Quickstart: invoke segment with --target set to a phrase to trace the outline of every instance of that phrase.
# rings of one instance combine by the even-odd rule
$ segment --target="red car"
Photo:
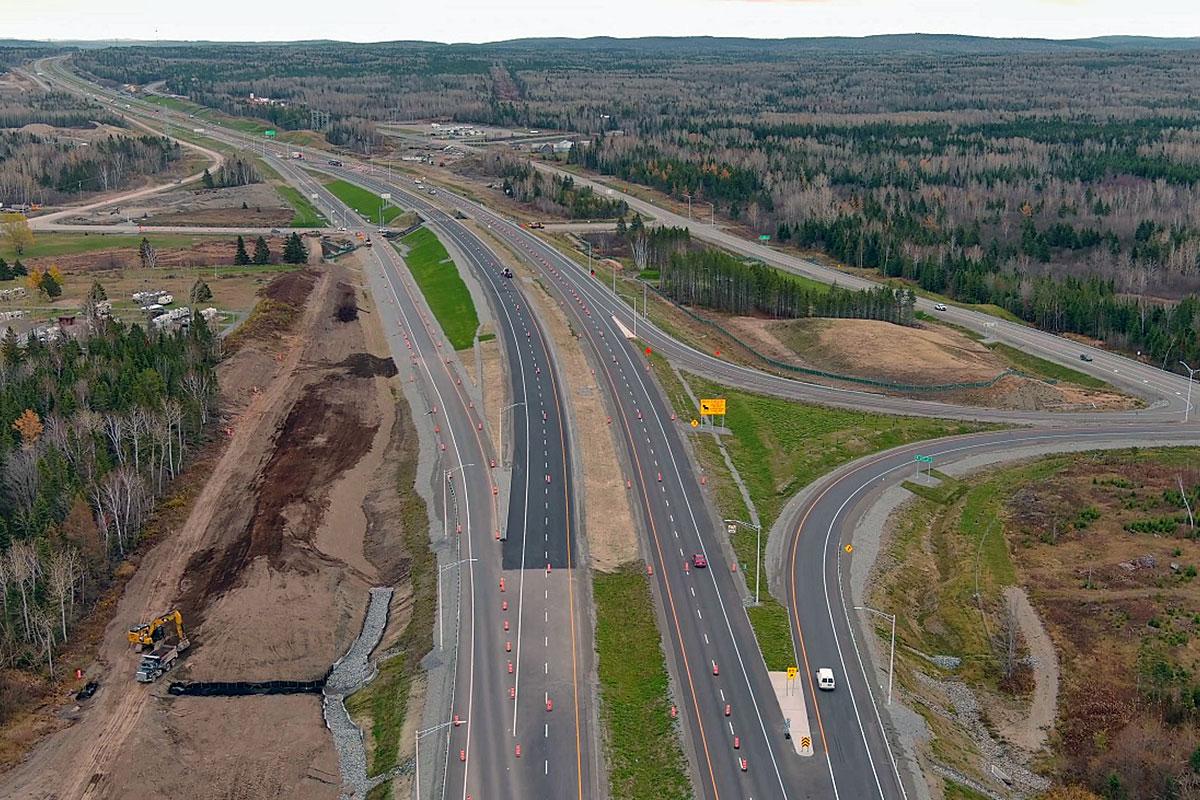
[[[707,568],[707,561],[703,554],[697,553],[692,556],[692,565],[696,568]]]

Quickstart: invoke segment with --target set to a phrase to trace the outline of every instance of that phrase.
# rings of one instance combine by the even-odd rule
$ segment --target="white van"
[[[816,672],[817,685],[820,690],[831,691],[835,690],[835,679],[832,669],[827,668],[819,668]]]

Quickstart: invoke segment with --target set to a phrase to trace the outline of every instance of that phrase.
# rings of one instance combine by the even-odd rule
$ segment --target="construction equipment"
[[[144,651],[155,646],[165,633],[164,627],[170,623],[174,623],[178,640],[183,643],[182,650],[187,648],[187,639],[184,632],[182,615],[176,608],[146,623],[130,628],[128,632],[128,639],[131,644]]]
[[[128,638],[131,644],[144,652],[136,673],[137,682],[149,683],[156,680],[165,672],[173,668],[180,654],[187,649],[190,643],[185,634],[182,615],[176,608],[148,622],[129,629]],[[170,643],[163,641],[170,623],[174,623],[176,636],[175,641]],[[147,648],[152,648],[151,652],[145,654]]]
[[[149,683],[155,681],[165,672],[173,668],[181,652],[188,646],[189,642],[185,639],[171,644],[161,644],[150,653],[143,655],[136,673],[136,681],[144,683]]]

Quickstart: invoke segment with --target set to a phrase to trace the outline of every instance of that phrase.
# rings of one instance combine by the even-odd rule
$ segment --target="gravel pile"
[[[364,735],[351,719],[343,702],[346,696],[356,691],[374,677],[375,669],[369,658],[382,637],[387,621],[393,589],[388,587],[370,589],[370,599],[362,630],[345,655],[335,663],[326,683],[323,704],[323,715],[334,740],[343,784],[342,798],[360,798],[382,779],[368,780]]]

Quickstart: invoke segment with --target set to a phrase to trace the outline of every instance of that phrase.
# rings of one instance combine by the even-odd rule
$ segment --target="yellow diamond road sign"
[[[700,413],[703,415],[726,415],[726,399],[722,398],[714,398],[712,399],[700,399]]]
[[[698,420],[697,420],[693,418],[690,422],[691,427],[696,428],[699,424]]]
[[[788,680],[794,680],[798,673],[798,668],[794,666],[789,666],[787,670],[787,676]]]

